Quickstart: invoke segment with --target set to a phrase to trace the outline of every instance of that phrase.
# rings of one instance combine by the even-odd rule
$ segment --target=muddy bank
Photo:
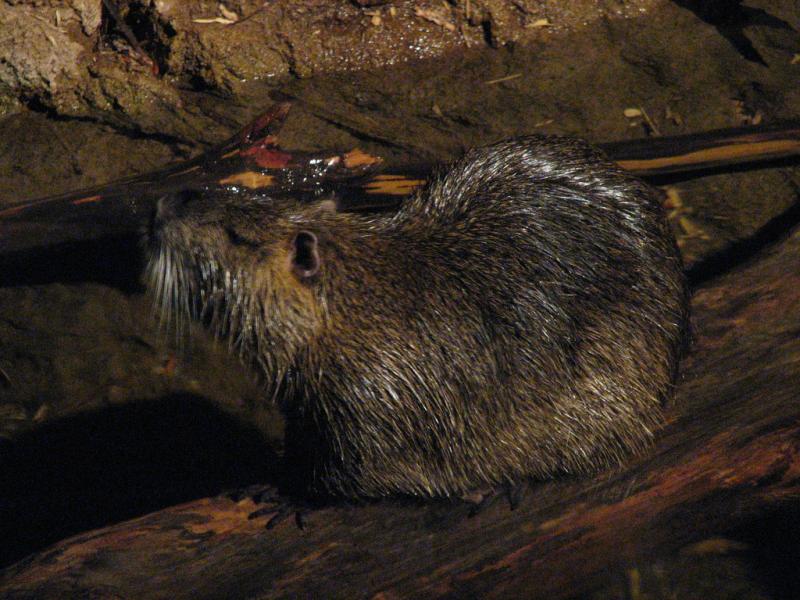
[[[235,0],[224,3],[195,0],[190,2],[73,0],[55,3],[0,2],[0,112],[13,112],[23,105],[46,109],[60,116],[88,118],[149,135],[161,135],[192,142],[213,140],[230,122],[195,96],[199,91],[237,99],[248,81],[267,81],[290,74],[303,78],[322,73],[382,67],[437,56],[463,48],[496,47],[519,41],[545,40],[579,29],[602,18],[615,19],[642,15],[658,1],[640,0],[625,3],[580,1],[566,9],[549,0],[508,1],[504,0],[363,2],[306,0],[265,2]]]
[[[44,77],[32,88],[8,87],[8,54],[0,67],[5,115],[0,122],[0,204],[60,192],[150,170],[192,154],[235,131],[277,97],[292,98],[296,104],[281,138],[288,148],[307,149],[360,147],[393,163],[453,158],[464,148],[515,135],[538,132],[577,134],[597,142],[662,134],[675,134],[800,116],[800,9],[793,0],[750,2],[736,31],[716,25],[683,2],[624,3],[649,10],[637,18],[595,19],[573,30],[553,32],[549,26],[509,29],[493,24],[494,42],[483,25],[458,21],[466,35],[415,15],[405,21],[453,45],[428,40],[421,50],[448,49],[447,57],[403,62],[425,54],[398,54],[400,64],[360,71],[341,70],[335,55],[316,50],[306,57],[297,49],[269,52],[219,42],[233,28],[252,27],[264,44],[277,44],[259,15],[244,19],[262,3],[228,3],[240,23],[195,23],[193,19],[224,18],[216,3],[140,3],[169,23],[192,22],[162,44],[171,50],[161,55],[145,43],[141,46],[158,65],[158,76],[117,31],[102,35],[88,3],[60,3],[61,25],[81,48],[58,44],[59,52],[81,66]],[[255,422],[270,447],[280,447],[280,419],[261,399],[259,387],[222,348],[198,333],[189,344],[159,330],[137,277],[142,265],[134,245],[102,248],[98,258],[82,266],[73,260],[68,274],[56,257],[31,267],[44,275],[0,290],[0,430],[1,444],[35,444],[47,427],[65,423],[67,438],[97,441],[85,451],[105,456],[117,456],[115,438],[92,437],[91,431],[117,429],[127,422],[149,429],[153,419],[118,419],[121,409],[137,414],[170,397],[169,424],[185,416],[187,426],[232,415],[245,429]],[[673,221],[689,264],[743,240],[796,205],[800,191],[800,169],[794,164],[669,182]],[[29,504],[39,504],[37,535],[16,547],[31,550],[66,534],[107,523],[132,513],[112,506],[100,514],[82,507],[100,505],[90,490],[104,487],[103,471],[90,481],[76,477],[88,463],[48,454],[43,440],[40,461],[57,461],[63,479],[85,482],[62,490],[58,508],[33,495]],[[373,36],[390,27],[390,7],[411,11],[411,4],[392,3],[364,9],[350,3],[294,3],[296,7],[352,15],[353,21],[322,18],[318,24],[328,40],[346,40],[355,31],[376,48]],[[163,472],[167,462],[176,472],[193,473],[192,450],[212,434],[198,425],[199,436],[176,437],[175,454],[149,458],[145,467]],[[157,493],[137,479],[135,484],[115,480],[143,512],[159,507],[157,498],[179,501],[182,496]],[[561,19],[554,4],[537,3],[546,12],[512,13],[523,23],[545,18],[556,24]],[[220,476],[183,494],[213,493],[233,482]],[[26,4],[0,3],[3,19],[12,11],[32,11]],[[203,468],[218,475],[232,463],[209,461]],[[117,40],[96,50],[90,41],[103,35]],[[274,67],[273,77],[253,81],[257,61],[264,73]],[[236,429],[228,424],[219,434],[235,445]],[[79,73],[86,56],[96,56],[90,75]],[[523,43],[505,44],[523,29],[532,35]],[[37,472],[32,463],[29,481],[13,481],[16,490],[30,485]],[[32,17],[51,37],[52,15],[43,21]],[[21,28],[2,28],[0,36],[21,35]],[[616,3],[585,3],[611,12]],[[462,2],[448,4],[452,15],[466,8]],[[743,50],[742,35],[758,55]],[[353,48],[352,65],[365,64]],[[380,11],[381,24],[364,11]],[[75,72],[73,84],[58,79]]]

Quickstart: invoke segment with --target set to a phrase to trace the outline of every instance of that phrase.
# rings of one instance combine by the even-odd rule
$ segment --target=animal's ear
[[[295,275],[302,280],[308,279],[314,276],[318,273],[320,266],[320,260],[317,237],[314,233],[304,230],[297,233],[292,240],[291,255],[291,268]]]

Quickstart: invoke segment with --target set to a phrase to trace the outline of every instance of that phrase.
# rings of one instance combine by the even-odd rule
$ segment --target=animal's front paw
[[[470,507],[469,516],[473,517],[494,503],[499,499],[504,498],[508,501],[510,510],[515,510],[520,504],[524,496],[525,491],[529,484],[526,480],[520,483],[510,484],[506,484],[501,487],[492,489],[477,489],[467,494],[462,495],[461,499],[465,501]]]
[[[268,484],[259,484],[226,493],[227,497],[237,502],[247,498],[251,500],[257,505],[262,505],[248,515],[248,519],[255,519],[271,515],[266,524],[266,529],[271,529],[293,514],[296,525],[300,529],[304,529],[306,522],[305,518],[313,509],[310,503],[289,498],[280,494],[276,486]]]

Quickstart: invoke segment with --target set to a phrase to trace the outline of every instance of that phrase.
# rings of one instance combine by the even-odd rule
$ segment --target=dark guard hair
[[[662,423],[662,405],[671,393],[687,324],[687,293],[679,254],[654,190],[616,167],[586,143],[569,138],[530,136],[470,151],[392,214],[365,215],[338,213],[332,200],[311,203],[235,193],[191,194],[163,200],[154,219],[149,238],[149,277],[160,305],[171,317],[203,319],[259,370],[267,384],[266,399],[277,398],[287,417],[287,459],[311,491],[348,496],[376,497],[398,493],[425,496],[463,496],[474,490],[563,472],[580,473],[615,464],[646,446]]]

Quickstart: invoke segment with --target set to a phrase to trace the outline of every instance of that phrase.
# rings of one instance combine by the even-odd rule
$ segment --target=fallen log
[[[28,250],[45,248],[67,243],[139,234],[158,198],[181,190],[222,188],[260,191],[273,195],[289,194],[306,198],[336,195],[340,211],[390,210],[397,207],[404,198],[424,183],[434,166],[427,165],[384,173],[377,172],[382,160],[356,149],[346,153],[334,152],[304,153],[283,151],[278,144],[278,133],[289,111],[290,103],[277,103],[234,136],[197,157],[155,172],[69,193],[19,203],[0,209],[0,256],[7,260]],[[760,163],[800,155],[800,123],[788,122],[779,124],[719,130],[696,134],[600,144],[601,148],[624,168],[645,177],[726,168],[736,165]]]
[[[610,571],[754,521],[778,507],[797,506],[800,499],[800,374],[800,231],[796,229],[781,242],[761,252],[755,259],[696,290],[693,301],[694,348],[682,367],[682,378],[669,423],[654,448],[625,467],[590,478],[563,478],[534,484],[517,511],[498,503],[470,519],[459,505],[387,501],[359,507],[327,506],[310,514],[306,530],[298,530],[290,519],[271,530],[263,529],[267,518],[247,520],[254,504],[220,497],[201,499],[67,539],[6,569],[0,576],[0,593],[15,598],[111,597],[164,598],[324,597],[417,598],[464,597],[573,597],[602,585]]]

